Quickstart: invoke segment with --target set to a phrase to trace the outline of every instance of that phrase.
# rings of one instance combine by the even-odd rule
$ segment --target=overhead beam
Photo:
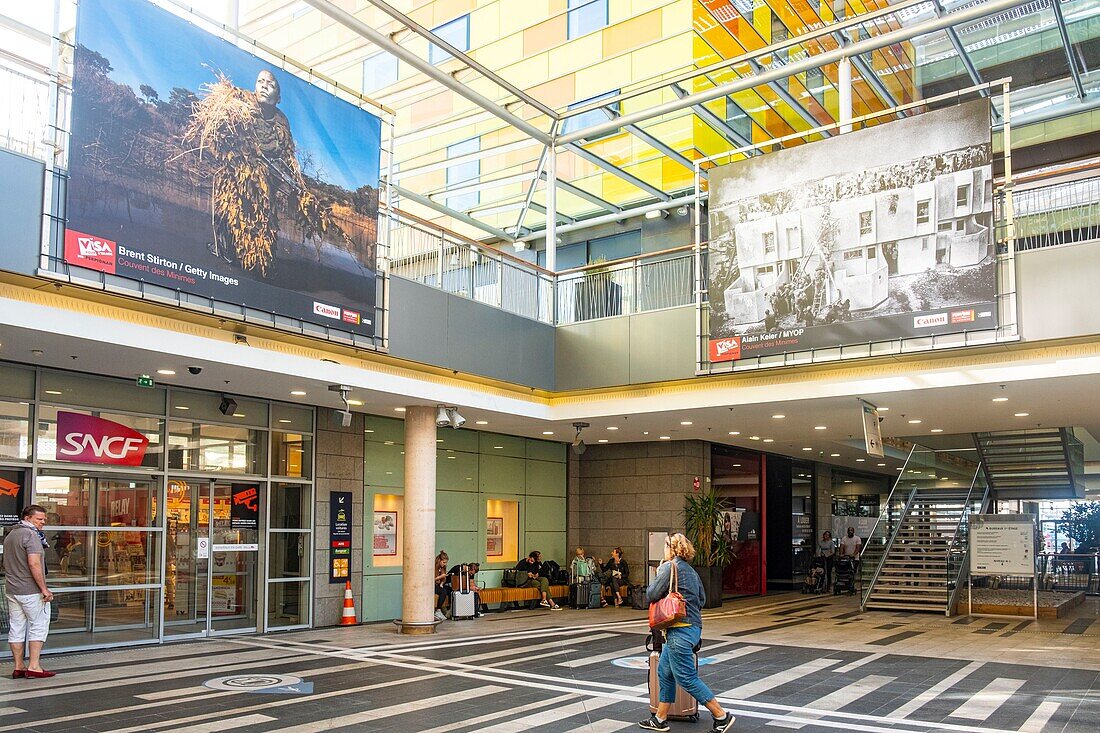
[[[624,129],[677,163],[694,172],[694,163],[686,157],[643,129],[635,125],[626,125]],[[600,108],[609,119],[614,119],[619,116],[618,112],[609,107]],[[709,175],[704,171],[699,172],[706,179]]]
[[[769,82],[767,86],[785,103],[789,106],[812,128],[819,127],[820,123],[801,103],[792,96],[789,92],[779,81],[774,82]],[[755,59],[749,62],[751,68],[757,73],[762,72],[763,68]],[[830,137],[832,133],[824,132],[824,137]]]
[[[510,93],[554,120],[560,119],[558,114],[552,109],[501,77],[466,54],[437,36],[429,30],[418,23],[383,0],[366,0],[372,5],[412,30],[419,35],[448,53]]]
[[[870,52],[953,26],[967,23],[1012,9],[1030,0],[990,0],[985,3],[967,8],[943,17],[931,18],[910,27],[905,27],[856,42],[848,46],[818,54],[780,68],[741,78],[735,81],[621,116],[617,120],[601,123],[558,137],[557,144],[564,145],[590,137],[613,132],[628,124],[637,124],[659,116],[672,113],[725,96],[823,66],[839,62],[841,58]]]
[[[395,191],[400,195],[435,211],[463,222],[488,234],[510,243],[515,241],[512,236],[501,230],[486,224],[462,212],[450,208],[427,197],[404,188],[396,184],[392,184]]]
[[[441,71],[430,63],[396,43],[387,35],[376,30],[327,0],[303,0],[322,13],[408,64],[425,75],[531,137],[545,144],[552,144],[551,136],[523,119],[512,114],[501,106],[459,82],[450,75]]]
[[[594,154],[574,141],[562,145],[574,154],[616,176],[662,201],[668,201],[671,197],[666,193]]]
[[[1082,82],[1080,73],[1074,56],[1072,50],[1072,44],[1069,37],[1067,26],[1061,6],[1060,0],[1052,0],[1051,5],[1055,15],[1058,29],[1067,59],[1069,69],[1078,97],[1083,100],[1086,95]]]
[[[730,142],[739,147],[748,147],[752,145],[752,141],[746,138],[735,130],[724,120],[700,103],[692,105],[692,110],[707,124]],[[690,95],[679,85],[675,83],[669,86],[679,99],[683,99]],[[758,154],[755,150],[749,154]]]
[[[859,54],[851,57],[852,63],[856,66],[859,71],[861,76],[879,97],[889,107],[895,107],[899,105],[899,102],[889,90],[867,62]],[[904,113],[899,113],[899,116],[905,116]]]
[[[567,224],[575,224],[577,220],[559,211],[557,214],[557,219]],[[547,208],[535,202],[530,203],[530,209],[545,216],[547,212]]]
[[[984,84],[984,80],[966,50],[955,28],[947,27],[946,33],[951,43],[973,84],[978,85]],[[932,0],[936,14],[941,17],[947,14],[941,0]],[[987,97],[991,94],[988,89],[982,89],[980,93],[983,97]]]
[[[623,208],[609,202],[567,181],[558,179],[557,184],[559,188],[570,193],[575,196],[609,212],[616,213],[623,211]]]
[[[520,236],[521,231],[525,229],[524,224],[529,208],[533,202],[533,197],[539,182],[544,178],[549,146],[543,146],[536,170],[536,175],[529,185],[525,198],[524,203],[515,226],[516,236]],[[557,124],[555,121],[552,127],[556,130]]]

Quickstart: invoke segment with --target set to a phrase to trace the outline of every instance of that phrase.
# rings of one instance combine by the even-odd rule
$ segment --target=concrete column
[[[851,60],[847,57],[843,57],[838,64],[838,121],[841,125],[840,130],[843,134],[852,131],[851,121],[853,116],[852,97],[852,71]]]
[[[403,586],[401,631],[405,634],[431,634],[435,632],[434,619],[433,564],[435,553],[436,511],[436,408],[429,406],[409,406],[405,413],[405,460],[404,517],[402,521]]]

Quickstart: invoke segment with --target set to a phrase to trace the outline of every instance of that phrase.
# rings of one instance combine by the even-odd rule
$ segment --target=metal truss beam
[[[909,27],[902,28],[855,42],[851,45],[812,56],[807,59],[756,75],[744,77],[729,83],[660,104],[564,135],[558,136],[556,144],[563,145],[621,129],[625,124],[636,124],[760,85],[826,65],[839,62],[842,57],[853,57],[953,26],[968,23],[1018,7],[1030,0],[989,0],[987,2],[969,7],[944,17],[931,18]]]
[[[552,136],[509,112],[501,106],[459,82],[449,74],[442,72],[430,63],[396,43],[387,35],[376,30],[335,5],[328,0],[303,0],[308,4],[382,49],[402,60],[430,78],[534,139],[546,144],[552,144]],[[437,39],[435,42],[442,47],[446,46],[445,42]]]
[[[566,224],[575,224],[578,220],[559,211],[557,213],[557,219]],[[546,215],[547,211],[545,207],[538,203],[532,202],[530,205],[530,209],[541,214]]]
[[[569,182],[558,178],[557,184],[559,188],[596,206],[612,213],[618,213],[623,211],[623,208],[609,202]]]
[[[515,241],[513,237],[504,231],[486,224],[462,212],[450,208],[427,197],[404,188],[396,184],[392,184],[395,191],[400,195],[435,211],[444,214],[467,224],[504,241],[511,243]]]
[[[629,183],[661,201],[670,201],[671,196],[587,150],[575,141],[571,141],[563,144],[566,149],[580,157]]]
[[[626,125],[624,129],[677,163],[694,172],[694,163],[686,157],[646,131],[635,125]],[[600,108],[609,119],[614,119],[619,116],[618,112],[608,107]],[[699,171],[704,178],[708,177],[706,171]]]
[[[550,146],[543,146],[536,170],[536,176],[531,182],[526,194],[524,203],[515,226],[515,230],[518,237],[521,231],[525,231],[524,223],[529,209],[533,201],[533,197],[538,184],[545,176],[547,157],[550,150]],[[555,130],[558,123],[554,123]]]
[[[895,107],[900,104],[893,95],[862,56],[854,54],[851,58],[852,63],[856,66],[859,71],[861,76],[888,107]],[[904,116],[904,114],[899,113],[899,116]]]
[[[951,43],[973,84],[978,85],[984,84],[984,80],[966,50],[957,32],[954,27],[947,27],[946,33]],[[947,14],[941,0],[932,0],[935,9],[936,15],[941,17]],[[984,89],[980,93],[983,97],[987,97],[991,94],[988,89]]]
[[[1083,100],[1086,95],[1083,86],[1080,73],[1072,49],[1072,45],[1061,5],[1061,0],[1052,0],[1050,4],[1055,14],[1057,25],[1067,59],[1069,69],[1078,97]]]
[[[819,127],[820,123],[817,119],[813,117],[807,109],[791,95],[787,89],[782,86],[780,82],[770,82],[767,85],[781,100],[789,106],[812,128]],[[755,59],[748,62],[755,73],[759,73],[764,69]],[[831,133],[825,132],[824,137],[830,137]]]
[[[709,126],[729,141],[738,147],[747,147],[752,145],[752,141],[747,139],[735,130],[727,123],[700,103],[692,105],[692,110]],[[675,83],[669,86],[680,100],[686,98],[688,93]],[[755,150],[749,154],[756,154]]]
[[[510,93],[554,120],[560,119],[558,114],[552,109],[501,77],[472,58],[462,51],[454,47],[383,0],[366,0],[372,5],[404,25],[414,32],[448,53]]]

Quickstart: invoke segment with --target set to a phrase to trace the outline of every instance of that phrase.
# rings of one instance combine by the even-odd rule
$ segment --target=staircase
[[[864,609],[895,611],[925,611],[945,613],[950,597],[954,576],[949,577],[949,550],[967,510],[970,487],[958,490],[923,488],[914,489],[894,533],[891,537],[864,603]]]
[[[1083,447],[1069,428],[1044,428],[1040,429],[977,433],[973,436],[979,451],[988,484],[1000,499],[1048,500],[1053,499],[1084,499],[1084,486],[1079,479],[1083,471]]]

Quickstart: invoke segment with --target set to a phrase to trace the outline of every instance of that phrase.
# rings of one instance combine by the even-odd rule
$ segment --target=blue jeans
[[[676,698],[676,685],[680,686],[700,703],[704,704],[714,698],[714,693],[699,679],[693,649],[700,642],[701,629],[695,626],[670,628],[665,631],[666,640],[659,659],[657,671],[660,689],[659,701],[663,703],[674,703]]]

